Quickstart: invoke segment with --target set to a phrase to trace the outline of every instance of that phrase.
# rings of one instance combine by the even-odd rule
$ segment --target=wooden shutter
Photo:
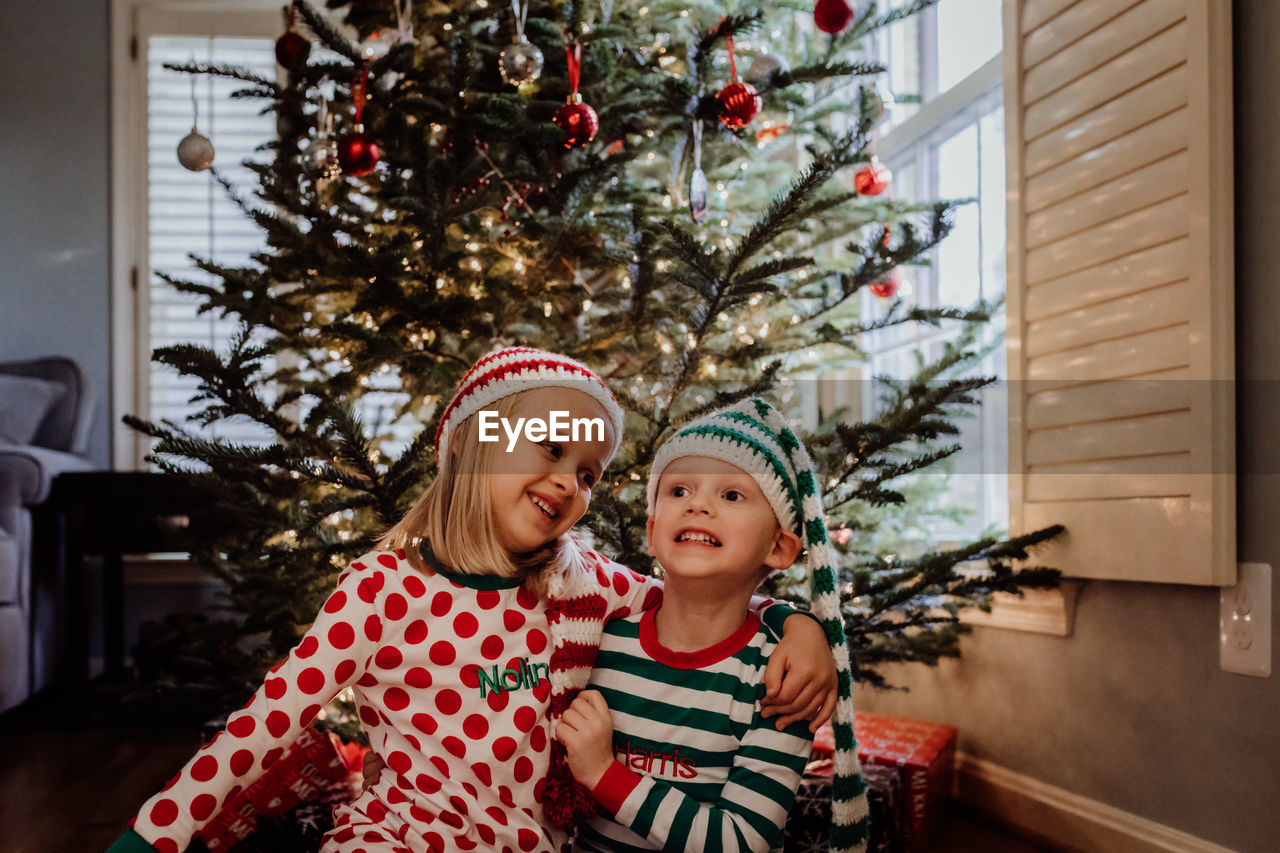
[[[1010,383],[1011,523],[1015,531],[1063,522],[1069,533],[1053,562],[1073,577],[1226,585],[1235,580],[1234,390],[1230,1],[1215,0],[1004,0],[1005,89],[1008,184],[1008,364]]]

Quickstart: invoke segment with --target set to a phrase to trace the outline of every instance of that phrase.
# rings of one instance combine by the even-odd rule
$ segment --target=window
[[[220,265],[239,266],[266,247],[262,232],[232,201],[210,171],[187,171],[176,159],[176,144],[191,130],[194,104],[200,132],[214,141],[218,173],[234,186],[247,188],[257,183],[254,174],[241,163],[266,157],[255,149],[275,134],[274,116],[262,114],[259,102],[229,97],[244,83],[206,75],[194,76],[164,68],[166,64],[196,61],[240,66],[269,78],[275,74],[274,45],[272,39],[239,37],[148,34],[138,47],[145,55],[147,81],[146,236],[147,245],[145,282],[146,324],[138,330],[144,353],[160,347],[190,342],[222,352],[240,325],[235,317],[221,317],[215,312],[198,314],[200,298],[180,292],[162,278],[161,274],[205,284],[216,284],[217,278],[196,268],[189,257],[194,254]],[[146,379],[138,391],[139,410],[148,420],[181,422],[193,408],[190,400],[197,390],[198,381],[148,359]],[[240,442],[254,442],[266,436],[256,424],[221,421],[210,426],[204,433]]]
[[[201,274],[188,259],[190,253],[237,265],[263,246],[261,234],[228,199],[209,172],[187,172],[177,161],[177,144],[193,127],[193,100],[200,132],[214,141],[216,168],[235,185],[250,186],[250,173],[238,164],[245,158],[266,156],[253,150],[275,132],[273,118],[259,115],[260,105],[227,97],[239,84],[165,70],[165,62],[210,61],[244,65],[266,75],[275,74],[274,41],[282,28],[278,4],[249,0],[233,0],[215,7],[189,0],[133,0],[112,5],[112,352],[113,466],[122,469],[141,468],[149,440],[119,423],[120,414],[181,421],[188,411],[195,384],[150,360],[153,348],[187,340],[223,350],[236,327],[235,321],[196,313],[196,301],[175,291],[156,275],[162,272],[199,282]],[[254,440],[263,434],[251,424],[221,424],[212,433],[235,440]]]
[[[930,266],[908,267],[900,297],[922,306],[971,306],[980,299],[998,301],[1005,290],[1005,186],[1003,109],[1000,60],[1000,0],[975,0],[966,3],[944,2],[877,32],[871,48],[875,58],[890,68],[878,85],[888,90],[887,109],[878,131],[877,154],[893,172],[892,194],[898,200],[973,199],[956,211],[954,231],[929,256]],[[930,533],[936,541],[972,540],[988,529],[1008,527],[1007,416],[1003,384],[989,388],[975,418],[960,422],[962,451],[954,457],[942,501],[946,506],[966,510],[964,517]],[[916,371],[918,353],[928,360],[935,359],[959,328],[907,324],[867,335],[868,375],[907,378]],[[992,352],[972,369],[977,374],[1005,377],[1005,358],[1001,343],[1005,319],[1002,311],[984,328],[982,342]],[[864,295],[863,316],[876,317],[881,305],[869,292]],[[862,394],[864,417],[874,416],[875,393]],[[918,103],[904,96],[920,95]]]
[[[188,172],[177,160],[176,149],[198,113],[198,130],[213,141],[217,171],[249,202],[258,179],[241,161],[266,159],[270,153],[256,150],[276,134],[274,114],[262,115],[262,101],[228,97],[242,82],[167,70],[164,64],[195,61],[243,66],[268,79],[278,74],[273,45],[283,29],[279,3],[260,0],[227,0],[213,7],[198,0],[134,0],[113,5],[113,280],[113,460],[117,469],[141,468],[150,440],[120,424],[118,415],[129,412],[151,420],[185,421],[198,383],[150,360],[153,349],[186,341],[224,352],[239,326],[237,319],[198,313],[199,299],[180,293],[160,277],[161,273],[206,284],[218,281],[192,265],[190,254],[228,266],[242,265],[266,247],[263,234],[229,198],[210,172]],[[408,445],[421,424],[397,414],[405,399],[393,371],[371,375],[359,408],[368,432],[387,438],[385,448],[396,453]],[[244,419],[219,422],[204,430],[204,434],[250,444],[270,438],[265,429]],[[312,58],[325,59],[322,48]]]

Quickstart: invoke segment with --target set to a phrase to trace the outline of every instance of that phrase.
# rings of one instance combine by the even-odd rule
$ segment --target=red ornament
[[[734,40],[732,35],[726,35],[725,40],[730,66],[730,82],[718,92],[716,97],[719,104],[719,120],[727,127],[735,130],[743,128],[759,113],[762,105],[762,99],[757,89],[752,84],[739,81],[734,52]]]
[[[888,189],[892,180],[892,172],[877,159],[873,159],[856,172],[854,178],[854,188],[860,195],[880,195]]]
[[[724,87],[716,96],[719,103],[719,118],[722,124],[731,129],[741,129],[757,115],[762,105],[762,99],[755,87],[749,83],[735,80]]]
[[[904,275],[900,267],[894,267],[882,277],[867,286],[872,294],[882,299],[891,298],[897,294],[904,280]]]
[[[565,133],[564,148],[582,147],[592,141],[599,128],[598,116],[592,107],[580,100],[581,96],[577,95],[578,100],[567,103],[556,112],[553,118],[554,123]]]
[[[353,176],[363,176],[373,171],[379,161],[380,153],[376,142],[364,132],[364,126],[362,121],[364,104],[366,99],[367,68],[362,62],[359,80],[354,93],[356,130],[345,135],[338,141],[338,161],[341,168],[346,174]]]
[[[599,128],[598,116],[592,107],[584,102],[578,90],[581,58],[581,43],[573,41],[566,45],[568,73],[571,91],[566,104],[559,109],[553,117],[553,121],[565,134],[564,147],[568,149],[585,146],[593,140]]]
[[[821,30],[829,34],[835,34],[845,29],[853,19],[854,10],[848,0],[818,0],[814,10],[814,18],[816,26]]]
[[[275,55],[280,65],[290,70],[297,70],[304,66],[308,58],[311,47],[311,43],[292,29],[283,34],[275,43]]]
[[[380,153],[377,144],[363,130],[344,135],[338,142],[338,161],[344,173],[354,176],[361,176],[372,172],[379,161]]]

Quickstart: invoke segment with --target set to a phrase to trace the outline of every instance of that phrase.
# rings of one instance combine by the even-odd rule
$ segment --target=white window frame
[[[149,321],[147,122],[148,99],[145,54],[146,37],[153,34],[195,35],[235,35],[275,39],[284,31],[279,0],[119,0],[111,4],[111,231],[110,295],[111,299],[110,436],[112,467],[117,470],[144,470],[148,439],[120,422],[124,413],[145,416],[149,409],[150,330]]]
[[[924,152],[945,128],[967,112],[976,112],[979,104],[992,98],[1001,98],[1004,84],[1004,55],[1000,52],[943,93],[936,92],[936,44],[937,32],[935,8],[921,14],[919,35],[922,59],[920,71],[924,100],[907,118],[890,128],[876,144],[876,154],[882,161],[890,162],[909,151]],[[1068,580],[1053,590],[1027,590],[1023,596],[997,595],[990,612],[967,608],[961,612],[962,621],[972,624],[1069,637],[1073,632],[1075,607],[1081,582]],[[897,341],[884,352],[904,346],[921,347],[950,336],[949,330],[929,328],[920,333]],[[869,293],[864,296],[864,315],[871,316],[876,301]],[[984,443],[992,442],[994,424],[984,423]],[[993,323],[1006,323],[1006,312],[1002,309],[993,319]],[[1005,509],[1012,518],[1012,506]]]

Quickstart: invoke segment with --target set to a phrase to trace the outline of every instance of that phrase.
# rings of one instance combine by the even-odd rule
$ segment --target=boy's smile
[[[651,550],[671,580],[715,579],[725,582],[728,589],[753,589],[768,570],[789,567],[798,549],[798,537],[781,529],[774,512],[756,481],[743,470],[727,462],[707,457],[684,457],[673,461],[661,474],[654,510],[646,526]],[[785,541],[789,539],[796,540],[795,547]]]

